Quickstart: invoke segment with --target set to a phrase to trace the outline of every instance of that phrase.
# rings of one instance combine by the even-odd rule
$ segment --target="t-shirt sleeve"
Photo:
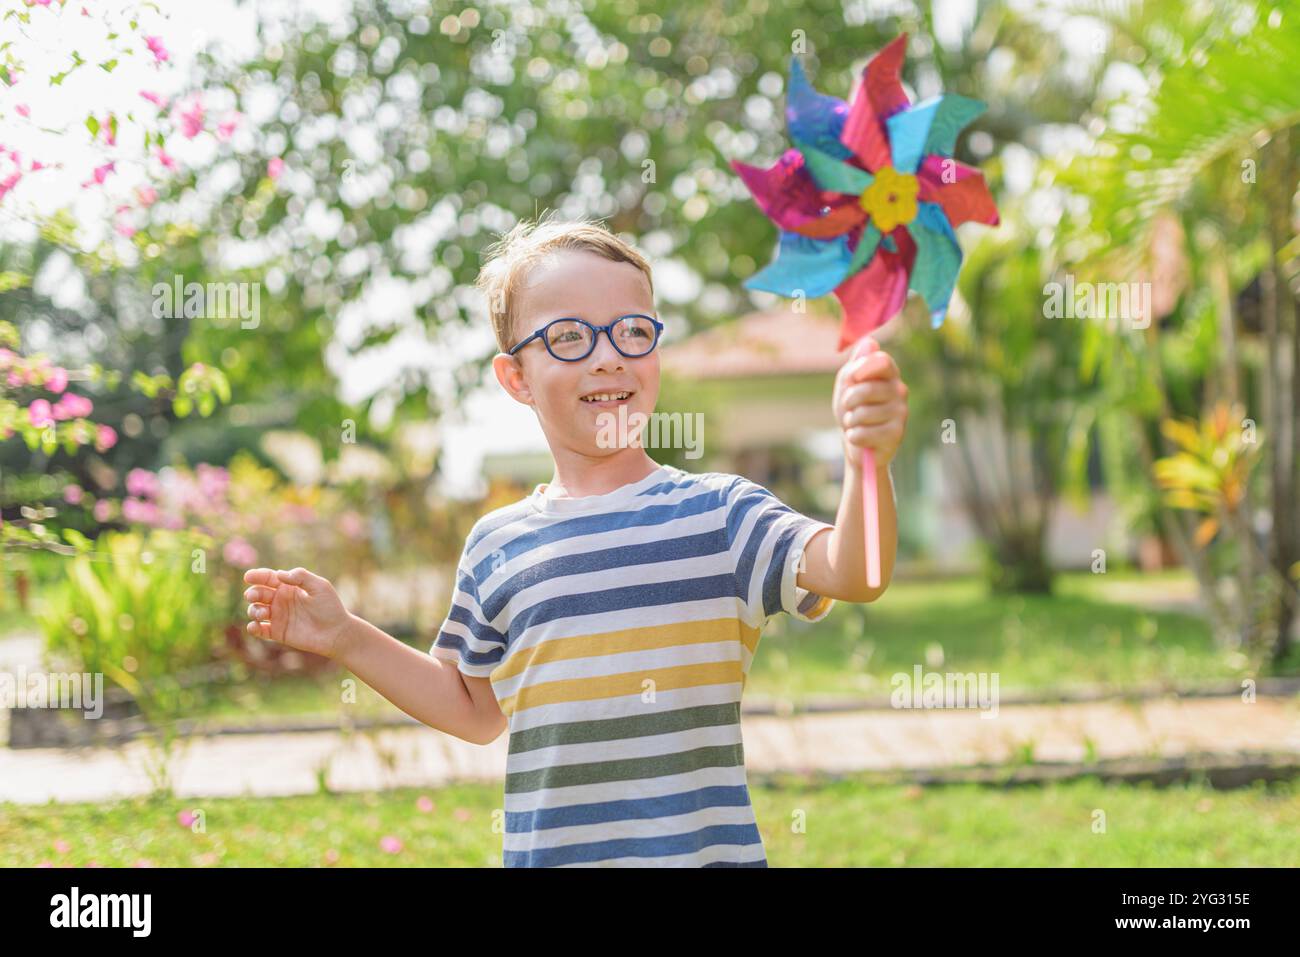
[[[487,678],[503,659],[507,646],[507,637],[488,623],[480,602],[477,585],[471,569],[467,568],[467,555],[463,555],[455,573],[456,579],[450,608],[430,652],[433,656],[457,662],[460,672],[471,676]]]
[[[761,621],[782,611],[804,621],[815,622],[825,617],[833,605],[833,599],[819,595],[797,585],[798,572],[808,543],[815,534],[832,526],[804,515],[782,502],[769,490],[739,476],[730,491],[727,525],[729,541],[734,562],[738,593],[744,603],[751,621]]]

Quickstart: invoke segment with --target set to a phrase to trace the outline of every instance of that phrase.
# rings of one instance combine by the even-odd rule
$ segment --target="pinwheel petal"
[[[868,222],[863,227],[849,265],[847,275],[853,275],[864,267],[874,254],[882,239],[882,233],[873,223]]]
[[[900,228],[892,234],[897,244],[897,251],[890,251],[882,242],[866,268],[850,276],[834,290],[844,311],[839,348],[845,348],[895,316],[906,301],[909,274],[915,258],[916,248],[904,229]]]
[[[995,226],[1000,222],[998,211],[982,175],[978,170],[950,158],[932,155],[925,158],[918,173],[919,199],[926,202],[934,202],[941,206],[948,221],[953,227],[972,221]]]
[[[811,239],[791,232],[782,232],[775,261],[742,283],[746,288],[771,292],[785,296],[794,296],[801,293],[809,298],[816,298],[831,292],[845,277],[851,257],[846,235],[827,241]]]
[[[807,221],[788,230],[806,237],[825,240],[846,234],[867,219],[867,213],[855,199],[832,206],[826,214],[817,219]]]
[[[889,134],[894,167],[902,172],[915,173],[924,155],[934,153],[950,157],[957,136],[962,128],[985,109],[984,103],[954,94],[945,94],[925,101],[908,110],[893,115],[886,122]]]
[[[869,66],[864,69],[850,106],[848,115],[841,133],[841,140],[872,174],[890,163],[891,155],[884,122],[873,107],[869,93]]]
[[[832,191],[857,197],[874,182],[874,177],[869,173],[830,155],[811,145],[796,141],[796,145],[804,155],[806,168],[819,188],[824,191]]]
[[[936,327],[942,324],[962,260],[962,253],[954,232],[940,206],[924,202],[919,205],[917,217],[907,227],[916,246],[916,256],[909,286],[922,296],[931,311],[932,325]]]
[[[901,83],[901,70],[904,60],[908,35],[903,33],[872,57],[864,71],[864,83],[868,99],[875,113],[882,121],[907,108],[910,102]]]
[[[786,114],[788,129],[792,140],[809,144],[839,159],[847,158],[852,153],[839,139],[848,111],[847,104],[835,97],[817,93],[808,81],[797,58],[792,57],[790,83],[787,97]]]
[[[764,169],[733,160],[731,164],[751,192],[758,206],[779,228],[786,230],[819,218],[825,203],[819,190],[804,164],[804,158],[798,149],[791,148],[770,168]]]

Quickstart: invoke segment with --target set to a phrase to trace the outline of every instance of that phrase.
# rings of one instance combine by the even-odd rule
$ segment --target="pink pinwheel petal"
[[[904,32],[875,55],[868,64],[864,72],[864,84],[869,101],[881,123],[892,115],[910,106],[910,102],[901,83],[901,70],[904,60],[908,35]]]
[[[844,313],[839,348],[844,349],[885,323],[900,311],[906,300],[909,275],[915,259],[916,248],[905,228],[901,227],[890,233],[898,248],[898,252],[891,252],[882,245],[866,268],[849,277],[833,291],[840,302]]]
[[[791,148],[771,167],[764,169],[733,160],[731,164],[750,191],[759,207],[781,229],[791,231],[807,222],[818,219],[827,202],[804,166],[804,158],[798,149]]]
[[[884,123],[877,115],[868,94],[869,84],[868,72],[870,65],[863,71],[841,134],[841,140],[872,174],[891,162],[890,148]]]
[[[980,171],[953,159],[935,155],[926,156],[918,172],[919,192],[918,197],[921,201],[937,203],[941,207],[952,226],[971,221],[994,226],[999,224],[1000,218],[993,198]]]

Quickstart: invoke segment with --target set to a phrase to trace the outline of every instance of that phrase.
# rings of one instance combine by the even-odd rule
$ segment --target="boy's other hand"
[[[255,567],[245,572],[243,580],[250,585],[243,594],[249,602],[247,631],[254,636],[282,643],[299,650],[333,658],[341,657],[348,624],[353,620],[329,581],[301,567],[286,571]]]
[[[845,364],[837,374],[834,391],[833,406],[837,421],[844,431],[844,449],[848,467],[856,471],[861,470],[861,450],[868,447],[874,451],[877,469],[884,468],[896,454],[902,442],[908,413],[907,396],[908,390],[894,361],[872,337],[866,343],[866,354]]]

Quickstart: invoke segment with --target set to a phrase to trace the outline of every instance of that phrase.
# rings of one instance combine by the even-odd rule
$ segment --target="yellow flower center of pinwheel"
[[[860,195],[860,205],[881,233],[887,233],[899,226],[911,222],[917,215],[917,199],[919,185],[915,176],[899,172],[890,166],[884,166],[875,173],[873,182]]]

